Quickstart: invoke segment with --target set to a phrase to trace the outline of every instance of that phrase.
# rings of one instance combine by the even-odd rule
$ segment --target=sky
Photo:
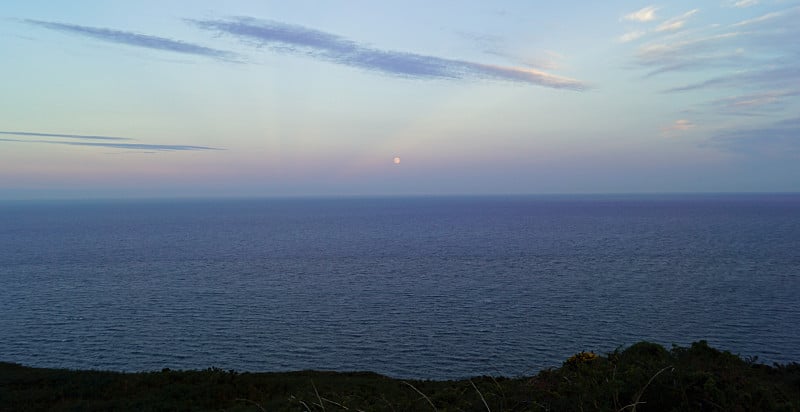
[[[478,194],[725,192],[800,192],[800,1],[767,0],[551,2],[529,1],[249,1],[27,1],[0,2],[0,199],[134,197],[451,195]]]

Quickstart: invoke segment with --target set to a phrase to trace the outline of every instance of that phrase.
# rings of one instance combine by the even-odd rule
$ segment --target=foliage
[[[598,359],[598,355],[593,352],[580,352],[565,360],[564,364],[570,367],[578,367],[578,365],[591,362]]]
[[[241,373],[213,368],[201,371],[174,371],[166,369],[159,372],[123,373],[29,368],[14,364],[0,363],[0,410],[62,411],[93,410],[180,411],[305,411],[369,410],[406,411],[432,410],[445,411],[560,411],[564,410],[643,411],[721,410],[726,411],[800,411],[800,363],[769,366],[709,347],[703,340],[687,347],[673,347],[670,351],[657,344],[645,342],[602,356],[589,352],[581,352],[567,359],[562,367],[543,371],[533,377],[512,379],[484,377],[455,381],[403,381],[368,372],[343,373],[308,371],[285,373]]]

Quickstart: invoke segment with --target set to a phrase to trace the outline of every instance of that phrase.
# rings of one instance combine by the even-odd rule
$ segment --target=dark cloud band
[[[0,142],[13,142],[30,143],[53,144],[72,146],[107,147],[115,149],[168,151],[211,150],[225,150],[216,147],[181,145],[137,143],[117,143],[117,141],[128,141],[135,140],[125,137],[100,136],[71,134],[51,133],[23,132],[0,132],[0,135],[29,136],[34,137],[53,137],[73,139],[94,140],[102,140],[100,141],[72,141],[56,140],[0,138]]]
[[[108,136],[86,135],[66,134],[44,133],[33,132],[11,131],[0,131],[0,135],[30,136],[35,137],[48,137],[69,138],[91,140],[102,140],[121,141],[132,140],[134,139],[119,137]]]
[[[185,42],[160,37],[104,28],[100,28],[53,22],[34,20],[24,20],[27,23],[52,30],[84,36],[104,41],[151,49],[213,58],[223,60],[235,60],[237,55],[227,51],[219,50]]]
[[[46,144],[53,144],[79,146],[104,147],[121,149],[144,150],[167,151],[182,151],[205,150],[224,150],[224,149],[202,146],[180,145],[167,145],[149,144],[127,143],[84,142],[62,141],[30,140],[0,138],[0,141],[13,142],[39,143]]]
[[[187,20],[198,27],[218,33],[233,36],[245,42],[259,46],[266,46],[277,52],[300,54],[335,63],[396,76],[415,78],[439,78],[452,79],[483,78],[524,83],[560,89],[583,90],[588,86],[580,81],[526,68],[506,67],[404,52],[376,49],[333,34],[300,26],[245,17],[220,20]]]
[[[92,142],[70,141],[48,140],[14,139],[8,138],[0,138],[1,142],[19,142],[28,143],[51,144],[77,146],[102,147],[131,150],[173,151],[192,151],[215,150],[223,150],[225,149],[204,146],[182,145],[169,145],[155,144],[133,143]],[[49,134],[46,136],[58,136],[54,134]],[[71,135],[62,135],[63,138]],[[132,140],[130,139],[122,139],[125,140]]]

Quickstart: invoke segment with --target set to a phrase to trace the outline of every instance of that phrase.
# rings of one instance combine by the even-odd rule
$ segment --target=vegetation
[[[560,367],[545,370],[532,377],[510,378],[481,377],[455,381],[405,381],[365,372],[342,373],[309,371],[286,373],[240,373],[215,369],[200,371],[174,371],[166,369],[159,372],[123,373],[30,368],[10,363],[0,363],[0,411],[73,411],[82,410],[189,411],[340,411],[344,410],[429,411],[653,411],[800,411],[800,363],[769,366],[712,348],[702,341],[688,347],[674,347],[670,350],[653,343],[642,342],[603,356],[584,351],[571,357]]]

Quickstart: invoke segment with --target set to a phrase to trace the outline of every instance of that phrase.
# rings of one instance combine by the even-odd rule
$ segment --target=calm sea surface
[[[522,197],[34,202],[0,202],[0,360],[45,367],[90,368],[131,371],[217,367],[245,371],[278,371],[303,369],[370,370],[397,377],[456,378],[483,374],[516,376],[559,365],[567,356],[582,350],[607,351],[642,340],[684,345],[703,338],[716,347],[771,362],[800,361],[800,195],[687,195],[683,196],[558,196]]]

